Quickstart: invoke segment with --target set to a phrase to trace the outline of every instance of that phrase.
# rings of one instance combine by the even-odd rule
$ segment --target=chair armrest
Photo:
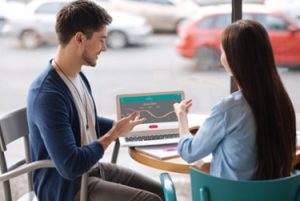
[[[160,179],[163,190],[165,201],[175,201],[177,200],[176,196],[176,192],[175,189],[174,184],[169,174],[167,173],[161,173],[160,175]]]
[[[10,179],[18,176],[32,171],[36,169],[45,168],[53,168],[55,167],[53,162],[50,160],[42,160],[33,162],[20,166],[20,167],[2,174],[0,176],[0,182],[2,182],[6,181]]]
[[[18,168],[19,167],[25,164],[26,164],[26,160],[24,159],[21,160],[15,163],[9,167],[7,168],[7,172]]]
[[[80,201],[87,201],[88,197],[88,173],[84,173],[81,178],[81,182],[80,195]]]

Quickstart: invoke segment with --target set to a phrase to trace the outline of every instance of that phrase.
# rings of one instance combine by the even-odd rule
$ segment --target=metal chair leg
[[[120,143],[118,138],[117,140],[116,138],[114,148],[112,156],[111,163],[114,163],[114,165],[117,161],[118,156],[120,147]]]

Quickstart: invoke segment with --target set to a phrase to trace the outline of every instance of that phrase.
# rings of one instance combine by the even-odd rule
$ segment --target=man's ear
[[[85,34],[81,32],[77,32],[74,37],[74,40],[77,45],[80,45],[85,44],[86,40],[86,35]]]

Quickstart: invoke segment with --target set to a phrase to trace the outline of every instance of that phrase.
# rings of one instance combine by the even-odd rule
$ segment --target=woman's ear
[[[227,56],[224,50],[222,45],[220,45],[221,54],[220,57],[220,61],[222,65],[229,75],[232,76],[232,72],[230,67],[228,63]]]

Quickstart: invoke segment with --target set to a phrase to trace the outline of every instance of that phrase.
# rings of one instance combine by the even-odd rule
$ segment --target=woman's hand
[[[179,103],[174,103],[173,108],[174,106],[174,110],[177,116],[178,117],[183,114],[187,114],[189,111],[192,105],[192,100],[190,99],[188,100],[183,100]]]
[[[192,105],[192,101],[191,99],[189,100],[183,100],[179,103],[175,103],[173,106],[178,119],[179,125],[179,134],[182,135],[188,133],[189,133],[189,129],[188,124],[187,114],[189,111]]]

